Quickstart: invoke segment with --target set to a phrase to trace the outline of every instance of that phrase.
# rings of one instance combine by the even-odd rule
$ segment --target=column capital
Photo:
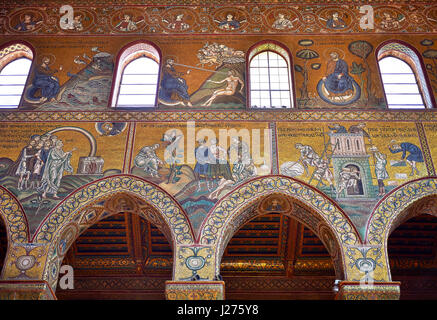
[[[224,300],[225,296],[225,286],[224,281],[166,281],[166,287],[165,292],[167,300]]]
[[[365,284],[360,282],[342,281],[338,285],[338,291],[336,296],[336,300],[399,300],[400,296],[400,282],[377,282]]]
[[[57,299],[54,293],[47,282],[43,280],[0,280],[0,300],[55,300]]]

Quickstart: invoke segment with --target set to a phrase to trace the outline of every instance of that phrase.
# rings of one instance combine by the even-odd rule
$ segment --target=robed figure
[[[58,71],[56,70],[52,70],[49,66],[50,58],[44,58],[43,63],[36,68],[32,84],[33,88],[29,92],[30,98],[35,98],[35,94],[38,89],[40,89],[40,95],[41,97],[40,102],[50,101],[55,99],[58,94],[60,90],[59,79],[53,75]]]
[[[325,84],[326,89],[331,93],[336,94],[346,94],[348,91],[353,92],[353,81],[352,77],[348,74],[348,67],[347,63],[343,60],[339,58],[338,53],[334,52],[330,54],[331,58],[327,64],[327,70],[326,75],[323,79]]]
[[[41,197],[46,198],[48,194],[52,194],[54,198],[58,198],[57,193],[60,186],[61,180],[63,176],[64,171],[71,173],[73,172],[73,168],[70,163],[71,156],[74,149],[69,152],[65,152],[62,150],[63,144],[62,140],[58,140],[55,146],[49,151],[44,170],[42,178],[40,188],[39,186],[38,191],[43,193]]]

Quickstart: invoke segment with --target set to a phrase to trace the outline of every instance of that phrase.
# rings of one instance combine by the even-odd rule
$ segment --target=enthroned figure
[[[330,95],[335,96],[349,95],[353,93],[353,80],[348,71],[348,65],[344,60],[340,58],[338,53],[334,51],[330,53],[330,59],[327,63],[326,75],[323,79],[326,88]]]

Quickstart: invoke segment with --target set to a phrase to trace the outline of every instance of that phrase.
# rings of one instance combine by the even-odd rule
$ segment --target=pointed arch
[[[34,50],[29,43],[22,41],[11,41],[0,46],[0,108],[18,108],[22,99],[26,83],[27,83],[34,57]]]
[[[61,202],[50,212],[37,229],[33,237],[33,241],[41,243],[50,243],[57,236],[62,228],[79,217],[81,211],[91,204],[99,200],[101,201],[111,196],[122,193],[137,197],[150,205],[159,212],[165,222],[171,231],[171,239],[174,243],[181,244],[190,244],[194,242],[194,237],[192,227],[186,214],[173,197],[164,190],[158,186],[141,178],[131,175],[123,174],[103,178],[88,184],[78,189],[67,197]]]
[[[264,40],[253,45],[248,51],[246,60],[247,66],[248,84],[247,89],[249,104],[250,108],[295,108],[294,79],[293,73],[292,54],[286,45],[274,40]]]
[[[44,268],[43,277],[50,285],[53,290],[55,290],[58,279],[60,265],[68,249],[84,230],[101,219],[119,212],[130,212],[135,213],[155,224],[166,236],[173,248],[173,254],[175,259],[176,252],[174,248],[179,245],[190,245],[194,243],[194,237],[192,227],[186,214],[172,196],[158,186],[139,177],[125,174],[102,178],[80,188],[66,198],[51,211],[38,228],[33,238],[35,242],[48,244],[47,258]]]
[[[117,56],[115,70],[113,78],[112,87],[109,103],[112,108],[119,107],[155,107],[158,94],[159,73],[161,62],[161,52],[158,46],[149,41],[144,40],[140,40],[128,44],[122,48]],[[120,94],[124,94],[125,92],[127,96],[133,97],[129,101],[135,100],[133,104],[127,101],[124,102],[120,101]],[[128,71],[130,79],[124,77],[126,69]],[[147,103],[141,102],[146,99]],[[130,67],[131,71],[128,70]]]
[[[375,52],[378,63],[378,69],[383,85],[383,89],[389,108],[433,108],[435,100],[431,89],[430,91],[430,83],[421,56],[414,47],[404,41],[396,40],[389,40],[382,43]]]
[[[375,207],[369,219],[368,225],[366,230],[365,243],[376,245],[386,245],[388,237],[391,231],[394,230],[396,223],[402,222],[402,216],[409,207],[424,198],[432,196],[437,196],[437,177],[425,177],[408,182],[391,191],[391,192],[384,196]]]
[[[11,242],[20,243],[24,243],[29,242],[30,237],[28,223],[24,210],[19,202],[13,194],[4,187],[0,186],[0,215],[4,222],[7,231],[8,247]]]
[[[257,207],[264,198],[276,194],[284,196],[301,209],[292,209],[287,215],[298,220],[311,228],[328,247],[332,255],[337,256],[337,274],[342,275],[345,268],[344,263],[345,259],[343,247],[361,243],[360,237],[355,227],[339,206],[318,190],[304,183],[289,177],[277,175],[256,178],[240,186],[220,200],[208,215],[201,228],[199,239],[201,245],[216,246],[216,261],[220,261],[226,245],[236,231],[246,222],[257,215]],[[216,263],[216,272],[218,275],[220,263]]]

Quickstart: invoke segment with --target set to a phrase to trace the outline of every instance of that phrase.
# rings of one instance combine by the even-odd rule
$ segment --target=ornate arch
[[[179,245],[191,245],[194,241],[192,228],[184,211],[171,196],[159,187],[138,177],[130,175],[118,175],[104,178],[89,184],[77,190],[61,202],[46,218],[35,233],[34,240],[39,243],[48,245],[47,256],[42,277],[50,284],[51,288],[55,290],[58,278],[60,265],[68,249],[81,233],[94,223],[110,215],[120,212],[129,212],[136,213],[155,224],[166,236],[173,248]]]
[[[80,188],[71,194],[66,198],[51,211],[38,228],[32,240],[41,243],[47,243],[52,242],[59,233],[62,228],[76,219],[86,207],[99,200],[101,201],[109,196],[122,193],[131,195],[143,200],[159,212],[171,231],[172,242],[179,244],[183,244],[188,245],[194,242],[192,227],[186,214],[172,196],[158,186],[141,178],[131,175],[124,174],[114,176],[106,177],[91,183]]]
[[[371,215],[366,232],[365,243],[373,245],[385,245],[389,235],[395,226],[395,224],[401,220],[401,215],[405,214],[406,210],[407,209],[418,201],[427,197],[437,195],[437,178],[433,177],[426,177],[405,183],[388,194],[377,204]]]
[[[29,242],[30,237],[29,233],[28,222],[24,212],[24,210],[19,202],[12,193],[11,193],[4,187],[0,186],[0,214],[5,224],[7,232],[8,246],[11,242],[20,243],[24,243]]]
[[[333,201],[316,189],[292,178],[283,176],[264,176],[252,180],[242,185],[219,201],[205,220],[202,226],[199,238],[199,244],[216,246],[216,262],[220,261],[222,254],[227,243],[238,228],[242,226],[245,222],[257,215],[257,209],[260,201],[273,194],[282,195],[294,203],[296,203],[296,207],[287,214],[309,226],[325,244],[333,256],[338,255],[339,265],[345,265],[344,248],[348,246],[354,246],[361,243],[358,232],[343,211]],[[218,274],[219,263],[216,263],[216,273]],[[344,273],[336,268],[336,272]],[[336,249],[341,249],[336,253]]]

